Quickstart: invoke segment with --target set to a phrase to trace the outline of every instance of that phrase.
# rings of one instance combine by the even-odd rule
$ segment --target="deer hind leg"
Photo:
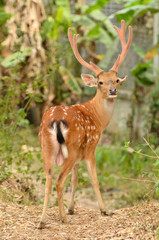
[[[46,178],[45,189],[45,194],[43,210],[40,222],[38,226],[39,230],[40,229],[44,228],[46,220],[46,211],[49,198],[49,196],[51,189],[52,183],[53,165],[54,160],[53,158],[57,155],[56,151],[56,147],[55,143],[53,146],[53,142],[52,142],[47,139],[47,141],[45,141],[45,143],[42,149],[42,153],[44,162],[44,166]]]
[[[99,188],[99,185],[96,172],[96,166],[95,157],[94,155],[91,157],[86,161],[89,174],[90,174],[90,176],[94,190],[97,197],[99,207],[102,215],[108,215],[106,216],[113,215],[113,213],[111,212],[109,212],[109,210],[105,208],[105,206],[102,198],[101,195]]]
[[[45,227],[46,217],[46,212],[48,201],[51,188],[52,182],[52,170],[50,170],[51,168],[48,170],[48,174],[46,174],[46,178],[45,189],[45,196],[43,210],[40,222],[38,226],[39,229],[41,229]]]
[[[78,182],[78,168],[79,164],[75,164],[72,170],[72,188],[71,199],[68,210],[68,214],[72,215],[73,213],[74,215],[74,200],[75,190],[77,186]]]
[[[74,165],[76,158],[76,153],[71,151],[71,154],[69,154],[69,158],[66,158],[63,165],[59,175],[56,181],[56,185],[58,201],[59,213],[61,221],[65,223],[67,222],[67,220],[64,208],[63,199],[63,191],[64,183],[68,175],[72,169]]]

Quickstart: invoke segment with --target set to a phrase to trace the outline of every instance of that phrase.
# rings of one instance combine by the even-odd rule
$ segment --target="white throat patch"
[[[111,115],[112,115],[114,107],[114,101],[110,101],[106,99],[104,102],[106,112]]]

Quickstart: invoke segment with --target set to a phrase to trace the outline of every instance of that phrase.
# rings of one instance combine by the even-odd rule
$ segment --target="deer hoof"
[[[65,217],[61,217],[62,224],[63,223],[67,223],[68,222],[66,216]]]
[[[45,228],[45,222],[44,221],[40,221],[39,225],[37,227],[38,229],[42,229]]]
[[[69,215],[73,215],[74,214],[74,210],[72,209],[68,209],[68,213]]]
[[[111,212],[105,210],[101,210],[101,215],[104,216],[110,216],[115,215],[113,214],[115,213]]]

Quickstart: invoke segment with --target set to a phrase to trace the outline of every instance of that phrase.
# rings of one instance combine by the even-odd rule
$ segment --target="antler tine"
[[[94,63],[90,62],[90,64],[89,64],[83,60],[83,59],[80,55],[77,48],[77,40],[79,36],[79,34],[74,34],[73,40],[72,37],[72,30],[70,27],[68,30],[68,36],[72,49],[77,60],[84,66],[94,72],[97,76],[102,72],[104,71],[102,70],[95,65]]]
[[[72,33],[72,29],[70,27],[68,30],[68,38],[72,48],[73,50],[73,44]]]
[[[132,29],[130,25],[129,28],[129,38],[127,43],[126,44],[125,37],[125,22],[123,19],[121,22],[121,29],[120,29],[116,26],[114,26],[114,27],[118,34],[120,38],[122,49],[121,55],[119,55],[115,63],[111,69],[111,71],[113,71],[117,73],[117,71],[119,67],[123,61],[125,57],[126,54],[131,42],[132,38]]]

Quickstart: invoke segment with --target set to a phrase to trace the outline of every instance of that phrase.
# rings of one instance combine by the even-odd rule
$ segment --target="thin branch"
[[[155,159],[158,159],[159,157],[157,156],[158,157],[153,156],[143,153],[137,151],[131,148],[132,152],[131,151],[132,154],[135,153],[140,155],[143,156]],[[129,148],[130,150],[130,147],[126,148],[125,147],[121,147],[111,146],[110,144],[109,149],[111,149],[122,150],[130,153]]]
[[[155,183],[157,182],[146,179],[137,179],[125,177],[119,177],[122,179],[134,181],[139,182],[146,182],[151,183]]]
[[[148,146],[157,157],[159,160],[159,156],[157,154],[150,145],[148,141],[143,137],[143,139],[146,143]]]

